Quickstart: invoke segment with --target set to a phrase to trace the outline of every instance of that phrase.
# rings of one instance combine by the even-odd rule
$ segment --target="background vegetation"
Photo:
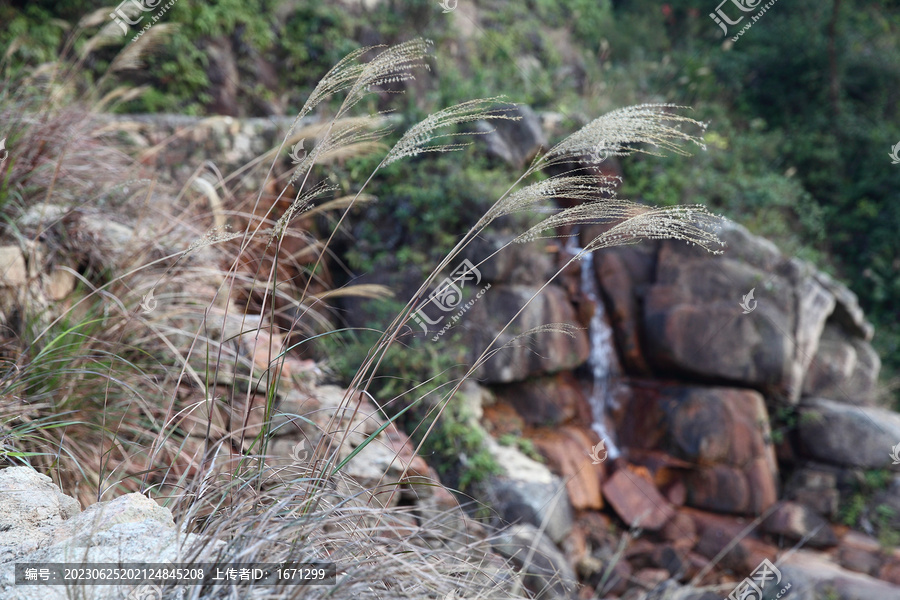
[[[774,5],[736,44],[726,39],[708,16],[714,5],[703,0],[599,0],[547,0],[462,2],[452,14],[443,14],[431,0],[387,0],[367,10],[355,3],[283,2],[272,0],[177,2],[163,19],[178,26],[142,67],[125,75],[135,85],[152,83],[152,89],[115,109],[122,112],[175,112],[202,115],[213,111],[209,48],[224,38],[234,47],[240,80],[239,113],[261,116],[278,107],[291,114],[327,68],[359,44],[392,43],[420,33],[450,51],[436,53],[433,78],[420,78],[423,94],[404,96],[406,117],[414,121],[432,107],[503,92],[512,100],[562,114],[564,128],[615,107],[643,101],[666,101],[694,107],[696,117],[710,122],[707,152],[688,159],[625,161],[625,196],[663,204],[702,202],[847,281],[876,325],[875,343],[884,362],[885,381],[895,378],[900,367],[900,190],[900,166],[892,165],[887,154],[900,139],[897,126],[900,101],[900,2],[840,0],[831,3],[803,0]],[[457,166],[438,160],[414,166],[421,185],[409,185],[408,164],[399,165],[384,177],[379,189],[391,198],[373,210],[404,212],[429,234],[415,238],[399,232],[389,241],[375,227],[358,231],[364,242],[381,250],[399,245],[409,258],[424,259],[417,238],[437,253],[448,244],[493,178],[492,165]],[[38,1],[0,5],[0,44],[14,68],[28,69],[57,55],[69,23],[104,5],[96,0]],[[97,77],[131,36],[124,36],[90,58],[85,68]],[[275,82],[265,78],[254,66],[261,59],[278,66]],[[356,268],[378,257],[357,255]]]

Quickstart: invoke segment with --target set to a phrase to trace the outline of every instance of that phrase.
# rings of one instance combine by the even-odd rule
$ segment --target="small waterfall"
[[[593,417],[592,427],[604,441],[609,458],[614,459],[620,454],[607,421],[607,409],[613,401],[611,394],[609,378],[613,369],[614,351],[611,329],[606,322],[604,305],[599,296],[593,266],[593,253],[585,253],[581,260],[581,288],[585,295],[594,303],[595,309],[589,325],[590,352],[588,363],[591,368],[593,379],[592,393],[589,399]],[[574,254],[581,252],[581,248],[575,246],[573,236],[567,245],[567,250]]]

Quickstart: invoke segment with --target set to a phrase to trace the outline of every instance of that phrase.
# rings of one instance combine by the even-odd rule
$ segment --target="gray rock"
[[[540,528],[545,521],[544,532],[552,541],[559,543],[569,534],[573,525],[573,513],[564,483],[545,466],[531,459],[512,446],[501,446],[488,436],[487,448],[500,466],[502,473],[490,476],[484,484],[485,496],[506,523],[529,523]]]
[[[776,536],[781,536],[793,541],[805,540],[805,545],[809,547],[828,547],[837,545],[838,539],[833,529],[823,518],[808,507],[802,504],[790,502],[782,502],[775,509],[762,523],[762,529],[769,534]]]
[[[750,235],[745,229],[732,225],[721,235],[729,243],[724,256],[714,256],[679,242],[662,242],[658,258],[655,283],[648,291],[644,306],[644,332],[648,362],[671,374],[731,381],[759,389],[787,403],[796,403],[801,395],[803,377],[816,350],[825,322],[834,309],[835,298],[819,283],[811,266],[798,260],[784,258],[770,242]],[[753,289],[755,294],[751,312],[742,315],[740,301]]]
[[[804,550],[800,550],[779,562],[778,567],[782,576],[779,589],[790,584],[789,597],[793,600],[818,600],[825,598],[840,600],[900,600],[900,587],[878,580],[866,575],[852,572],[842,568],[823,555]],[[776,587],[770,587],[765,591],[773,593],[769,597],[773,597],[777,591]]]
[[[111,501],[94,504],[81,513],[75,500],[61,493],[49,478],[25,467],[14,467],[0,471],[0,554],[0,600],[69,600],[72,590],[56,587],[15,585],[15,564],[19,562],[38,563],[127,562],[136,563],[178,561],[179,549],[188,547],[198,539],[195,535],[181,533],[174,523],[171,512],[154,501],[138,493],[127,494]],[[104,586],[87,587],[91,600],[121,600],[130,590],[130,586]]]
[[[785,497],[808,507],[827,519],[832,519],[837,516],[840,498],[840,494],[837,488],[837,475],[834,471],[837,467],[817,466],[809,466],[797,470],[787,485]]]
[[[572,335],[559,332],[543,332],[513,340],[517,336],[533,328],[553,323],[562,323],[578,327],[575,311],[564,290],[558,286],[549,285],[530,302],[526,304],[539,288],[526,286],[494,285],[462,317],[459,324],[467,345],[472,351],[471,359],[475,359],[524,305],[524,310],[502,334],[492,348],[502,348],[475,372],[476,378],[488,383],[510,383],[541,375],[572,369],[586,362],[590,350],[587,332],[582,328],[571,331]]]
[[[33,550],[49,541],[52,529],[78,513],[80,507],[76,500],[61,493],[58,487],[53,484],[50,478],[26,467],[11,467],[0,471],[0,562],[4,563],[15,559],[27,552]]]
[[[0,287],[11,287],[24,285],[27,281],[27,272],[25,260],[21,250],[18,246],[2,246],[0,249]]]
[[[818,350],[810,365],[803,382],[803,392],[805,396],[821,397],[851,404],[873,404],[880,364],[880,358],[869,343],[859,338],[850,337],[841,327],[831,324],[831,319],[826,326],[819,344]]]
[[[890,455],[891,449],[900,439],[900,414],[880,408],[848,405],[825,399],[807,399],[800,406],[799,431],[801,450],[807,456],[831,464],[871,469],[888,467],[891,463]]]
[[[853,336],[858,337],[867,342],[871,340],[874,334],[874,326],[866,320],[863,311],[859,305],[857,296],[842,283],[836,281],[830,276],[823,272],[816,272],[816,278],[837,300],[833,317],[836,323],[841,326]]]
[[[503,556],[509,558],[514,565],[525,574],[523,578],[525,586],[534,593],[536,599],[553,600],[576,599],[578,585],[574,571],[565,557],[545,535],[540,534],[538,529],[531,524],[513,526],[500,534],[492,544],[494,550]]]
[[[511,117],[518,117],[518,121],[505,119],[488,121],[479,121],[476,125],[477,129],[485,135],[479,136],[486,145],[487,153],[500,159],[517,168],[522,168],[529,161],[544,147],[549,146],[546,137],[541,127],[541,121],[532,109],[525,105],[516,105],[503,113]]]

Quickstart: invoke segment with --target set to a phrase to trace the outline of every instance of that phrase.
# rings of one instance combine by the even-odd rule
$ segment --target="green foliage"
[[[452,333],[447,344],[440,346],[423,339],[401,340],[390,347],[385,354],[378,375],[369,390],[384,407],[386,416],[391,417],[413,404],[412,409],[402,415],[398,422],[416,444],[425,439],[422,455],[438,459],[433,462],[446,481],[464,491],[498,469],[496,463],[484,446],[484,432],[472,424],[472,416],[466,412],[459,399],[450,400],[440,418],[436,418],[440,399],[450,391],[464,371],[465,350],[460,346],[454,346]],[[348,384],[376,342],[379,332],[367,330],[327,337],[327,355],[332,357],[330,365],[339,381]],[[373,308],[372,329],[384,325],[388,316],[396,315],[403,305],[396,301],[383,301]],[[424,434],[433,423],[434,428],[426,439]]]
[[[354,228],[354,244],[345,252],[350,266],[359,271],[370,271],[389,259],[403,265],[430,269],[456,242],[459,236],[475,222],[488,207],[486,199],[499,197],[505,189],[502,184],[511,180],[504,168],[490,168],[471,151],[464,157],[442,154],[426,155],[410,161],[400,161],[389,166],[373,182],[371,189],[380,199],[369,206]],[[348,161],[347,169],[351,177],[372,167],[372,159]]]
[[[521,452],[530,458],[538,462],[544,463],[544,458],[537,450],[533,443],[530,439],[520,437],[511,433],[502,435],[498,440],[499,445],[514,446]]]
[[[717,54],[716,72],[744,119],[765,119],[770,128],[782,131],[784,143],[778,148],[818,207],[830,251],[836,259],[840,277],[848,279],[877,328],[875,342],[889,374],[900,368],[900,330],[895,319],[900,309],[900,264],[895,259],[900,251],[900,205],[896,202],[900,181],[900,170],[893,168],[887,155],[898,134],[885,124],[897,121],[900,84],[900,50],[897,33],[900,17],[895,7],[853,2],[844,4],[838,20],[836,43],[837,68],[833,73],[828,62],[828,22],[832,12],[813,0],[800,0],[787,11],[765,15],[765,26],[758,25],[740,41],[741,50]],[[836,99],[829,94],[832,77],[836,77],[839,92]]]
[[[501,471],[499,465],[484,445],[486,435],[480,427],[473,426],[473,416],[467,413],[463,405],[459,403],[450,403],[438,422],[438,428],[426,441],[426,456],[430,452],[436,454],[438,458],[439,472],[450,479],[464,493],[473,485],[483,481],[491,475]]]
[[[873,498],[876,493],[888,489],[894,475],[889,469],[865,471],[857,488],[843,503],[839,512],[839,520],[846,525],[853,527],[858,527],[864,519],[868,520],[876,530],[879,541],[884,549],[894,549],[900,542],[900,534],[894,526],[896,511],[891,506],[884,504],[874,505]]]
[[[842,523],[848,526],[856,526],[866,509],[866,498],[861,494],[858,493],[853,495],[844,503],[839,512],[839,518]]]
[[[775,444],[781,444],[785,438],[785,433],[795,429],[798,422],[798,412],[795,407],[787,406],[779,406],[773,412],[770,419],[771,435],[771,441]]]

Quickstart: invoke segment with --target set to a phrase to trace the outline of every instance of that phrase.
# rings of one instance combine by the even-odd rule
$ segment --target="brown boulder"
[[[491,404],[483,407],[483,416],[482,423],[486,430],[497,439],[506,435],[513,435],[517,437],[521,437],[526,423],[517,410],[508,402],[499,399]]]
[[[777,552],[776,548],[760,541],[754,532],[755,527],[748,527],[750,523],[741,519],[690,509],[679,509],[693,519],[698,533],[699,539],[693,551],[709,559],[714,559],[727,548],[730,548],[721,557],[719,564],[723,567],[745,576],[753,572],[764,559],[774,560]]]
[[[803,376],[816,350],[825,321],[835,308],[835,299],[815,278],[816,271],[806,263],[781,256],[771,244],[731,223],[721,236],[730,245],[724,256],[713,256],[697,248],[670,241],[662,242],[658,258],[655,283],[649,290],[644,305],[645,349],[650,363],[670,373],[716,381],[727,380],[758,388],[794,404],[799,400]],[[740,303],[752,289],[756,298],[746,304],[751,310],[743,315]]]
[[[650,480],[636,474],[625,467],[617,471],[604,483],[602,488],[603,494],[615,511],[629,527],[637,527],[651,531],[657,531],[663,527],[674,514],[674,509],[660,493]]]
[[[601,485],[604,475],[604,463],[594,464],[589,455],[591,449],[599,440],[597,434],[590,429],[568,426],[557,429],[540,429],[532,434],[531,439],[546,459],[552,471],[566,482],[566,487],[572,507],[577,510],[591,509],[598,510],[604,507],[601,492]]]
[[[582,387],[569,370],[558,374],[532,379],[492,388],[499,401],[505,401],[513,407],[530,427],[550,427],[573,421],[582,422],[590,422],[592,418],[589,404]]]
[[[681,552],[686,552],[692,550],[698,540],[697,530],[693,520],[685,512],[678,511],[665,525],[660,532],[661,537],[672,544],[672,546]]]
[[[762,396],[753,391],[733,388],[702,388],[649,385],[634,382],[629,408],[618,416],[617,430],[620,444],[630,449],[660,450],[693,466],[685,478],[688,504],[695,507],[741,514],[759,514],[777,500],[778,471],[768,423],[768,416]]]
[[[652,371],[645,358],[641,343],[643,324],[640,306],[644,289],[652,283],[656,267],[656,253],[660,244],[653,242],[647,242],[640,244],[604,249],[594,253],[594,268],[610,323],[613,330],[615,346],[627,373],[633,375],[649,375]]]
[[[558,251],[558,245],[543,239],[527,243],[511,243],[516,235],[488,232],[481,235],[466,247],[460,257],[469,260],[480,272],[484,282],[541,286],[555,273],[553,253]]]
[[[882,566],[885,562],[880,543],[875,539],[855,531],[849,531],[840,541],[837,557],[841,566],[847,569],[877,577]]]
[[[586,362],[589,352],[588,333],[582,329],[565,332],[542,332],[523,337],[516,337],[525,332],[554,322],[577,327],[574,308],[563,290],[551,284],[538,294],[539,288],[500,284],[491,286],[462,318],[458,326],[463,330],[466,344],[472,351],[471,359],[477,358],[499,333],[499,340],[491,347],[499,350],[476,371],[475,377],[488,383],[510,383],[536,376],[570,370]],[[500,333],[515,316],[513,323]]]

